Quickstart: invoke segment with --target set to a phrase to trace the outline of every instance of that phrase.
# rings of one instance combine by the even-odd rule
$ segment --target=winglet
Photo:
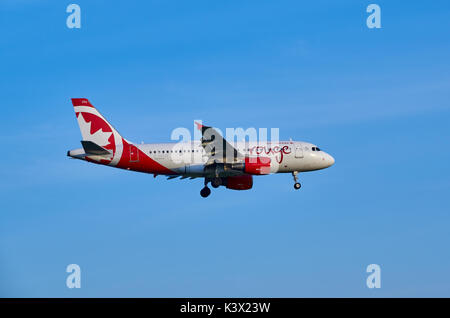
[[[197,129],[201,131],[204,126],[200,123],[196,122],[195,121],[195,125],[197,126]]]

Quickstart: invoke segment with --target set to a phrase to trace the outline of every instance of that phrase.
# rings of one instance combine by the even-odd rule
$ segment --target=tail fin
[[[83,141],[91,142],[107,150],[110,150],[116,159],[116,152],[122,153],[122,147],[124,139],[122,137],[114,128],[98,111],[86,98],[72,98],[72,102],[80,129]]]

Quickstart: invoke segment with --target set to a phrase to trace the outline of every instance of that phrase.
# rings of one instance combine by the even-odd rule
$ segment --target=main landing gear
[[[204,189],[203,187],[201,191],[200,190],[200,195],[205,198],[207,197],[211,194],[211,190],[208,188],[208,184],[209,180],[206,178],[205,177]],[[213,185],[214,187],[214,184]]]
[[[208,187],[208,183],[211,182],[211,186],[214,188],[217,188],[225,184],[225,182],[222,178],[218,177],[212,177],[214,178],[206,177],[204,183],[204,188],[200,191],[200,195],[205,198],[209,196],[211,194],[211,190]]]
[[[211,192],[211,191],[205,184],[205,187],[200,191],[200,195],[205,198],[209,196]]]
[[[212,178],[211,182],[211,186],[214,188],[218,188],[221,184],[222,186],[222,179],[219,177],[214,177],[216,178]]]
[[[301,184],[298,181],[298,171],[296,171],[292,172],[292,174],[295,182],[294,184],[294,188],[297,190],[301,188]]]

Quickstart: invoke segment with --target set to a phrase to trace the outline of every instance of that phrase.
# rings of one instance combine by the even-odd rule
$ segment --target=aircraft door
[[[138,162],[139,160],[139,152],[136,146],[134,145],[130,145],[130,150],[129,148],[130,154],[130,162]]]
[[[299,145],[297,145],[295,149],[295,158],[302,158],[304,157],[303,152],[303,148]]]

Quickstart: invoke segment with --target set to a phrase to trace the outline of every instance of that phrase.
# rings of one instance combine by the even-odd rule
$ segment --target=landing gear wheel
[[[218,178],[213,178],[211,181],[211,186],[214,188],[218,188],[222,183],[222,179],[217,177]]]
[[[294,188],[297,190],[301,188],[301,184],[298,181],[298,171],[294,171],[293,170],[292,175],[294,179],[295,185],[294,183]]]
[[[206,186],[200,191],[200,195],[205,198],[209,196],[211,192],[211,190],[207,187]]]

